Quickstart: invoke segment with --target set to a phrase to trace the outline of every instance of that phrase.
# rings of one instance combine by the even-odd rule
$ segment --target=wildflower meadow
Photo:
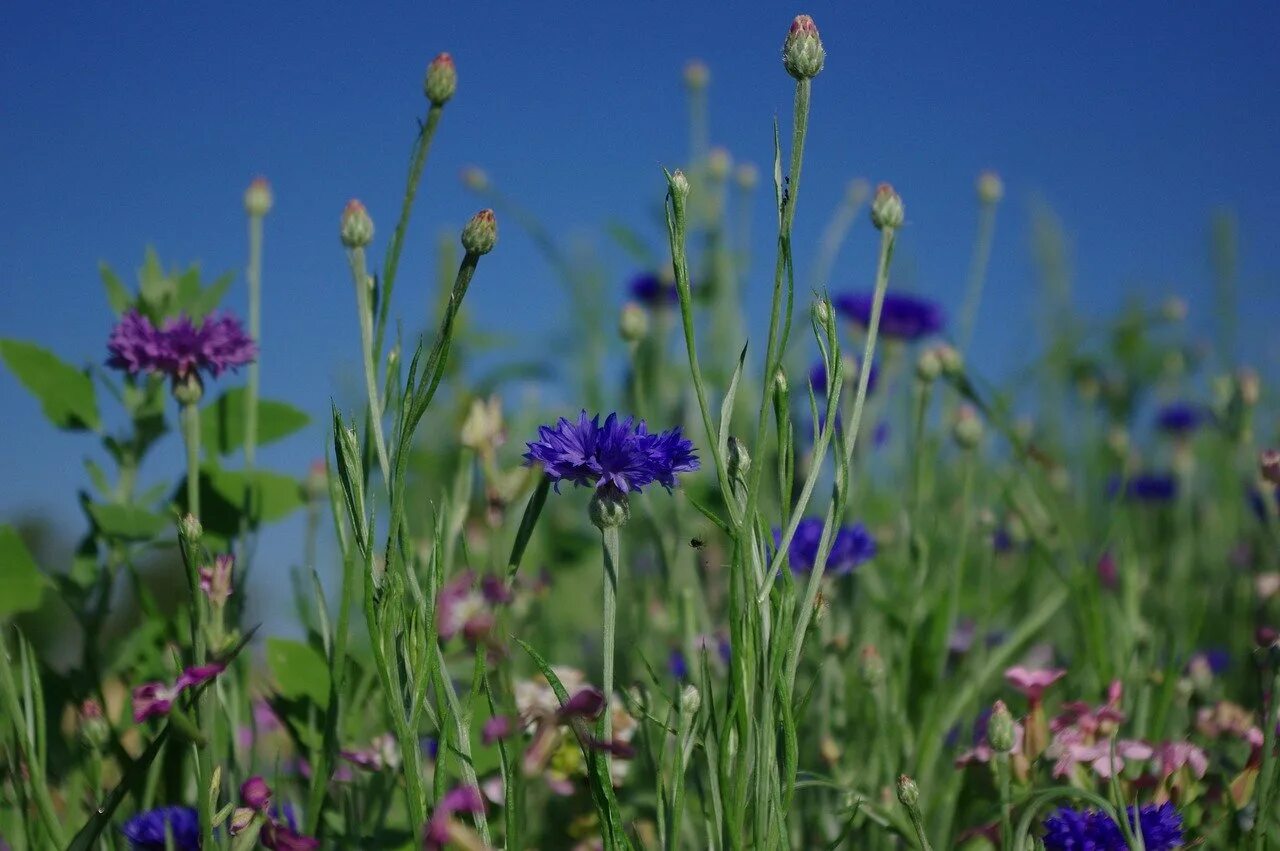
[[[997,240],[1006,186],[995,170],[974,175],[973,193],[955,200],[974,224],[960,311],[945,310],[930,288],[900,285],[899,245],[912,239],[912,199],[887,180],[853,182],[834,211],[813,208],[805,165],[811,118],[837,100],[822,91],[826,65],[850,60],[849,36],[803,15],[778,20],[774,81],[794,107],[759,129],[773,140],[772,161],[734,164],[727,150],[696,143],[687,162],[654,164],[651,189],[665,234],[657,243],[615,222],[632,265],[604,276],[479,166],[462,174],[476,210],[438,247],[414,227],[433,199],[433,145],[470,128],[450,120],[468,71],[446,52],[427,63],[415,124],[399,208],[375,209],[356,199],[332,209],[332,262],[350,332],[334,340],[358,375],[351,392],[297,404],[267,397],[261,376],[294,369],[290,342],[262,318],[276,197],[261,176],[243,190],[245,272],[215,278],[147,249],[137,274],[100,269],[112,326],[91,363],[71,362],[41,342],[42,328],[0,340],[0,359],[83,465],[79,538],[66,563],[46,563],[16,525],[0,526],[0,849],[95,849],[998,849],[1064,851],[1280,848],[1280,631],[1280,424],[1271,387],[1256,371],[1199,343],[1177,293],[1087,321],[1066,306],[1062,233],[1050,222],[1036,231],[1037,277],[1053,320],[1008,383],[968,365],[978,316],[1003,309],[984,289],[990,267],[1014,249]],[[529,236],[570,293],[577,331],[564,340],[561,393],[523,393],[519,370],[486,369],[469,292],[506,285],[488,271],[508,232]],[[310,470],[274,468],[259,451],[319,423]],[[257,544],[274,525],[301,518],[304,535],[288,565],[266,564]],[[705,118],[710,68],[695,60],[683,70],[693,136]],[[1211,273],[1229,282],[1236,242],[1229,220],[1213,229]],[[766,304],[749,309],[743,285],[753,267],[769,281]],[[411,252],[433,256],[433,282],[399,274]],[[835,258],[852,233],[875,238],[870,251]],[[764,194],[773,215],[750,222],[748,200]],[[49,639],[54,602],[73,641]],[[823,239],[792,239],[800,217]],[[862,143],[891,144],[885,129]]]

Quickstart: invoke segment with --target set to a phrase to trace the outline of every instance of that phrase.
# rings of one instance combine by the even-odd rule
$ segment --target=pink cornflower
[[[1066,673],[1066,669],[1031,669],[1020,666],[1010,667],[1005,672],[1005,678],[1012,686],[1023,694],[1031,704],[1036,705],[1040,703],[1044,691],[1051,685],[1064,677]]]

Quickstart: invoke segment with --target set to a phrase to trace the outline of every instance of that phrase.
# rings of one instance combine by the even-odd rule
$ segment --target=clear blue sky
[[[422,315],[436,234],[456,231],[479,204],[458,183],[459,168],[476,162],[558,231],[599,236],[598,224],[615,215],[646,226],[663,189],[659,164],[679,165],[687,149],[681,65],[699,56],[712,68],[712,139],[742,159],[769,162],[771,117],[789,115],[792,87],[779,62],[779,46],[794,12],[814,14],[828,49],[827,67],[817,82],[796,239],[809,247],[851,176],[893,181],[906,199],[909,223],[898,255],[911,286],[957,307],[974,226],[973,176],[984,167],[999,169],[1007,185],[976,361],[991,373],[1032,345],[1027,202],[1039,194],[1057,210],[1073,238],[1078,304],[1098,314],[1130,292],[1182,291],[1201,315],[1208,309],[1205,222],[1212,207],[1228,204],[1240,214],[1245,324],[1264,372],[1275,375],[1280,266],[1280,18],[1273,3],[1033,3],[929,4],[819,2],[800,8],[765,2],[366,4],[117,2],[12,5],[0,30],[0,258],[0,335],[37,339],[76,363],[101,360],[110,320],[95,269],[100,259],[129,274],[152,243],[167,262],[200,260],[208,274],[243,268],[245,248],[241,192],[256,173],[270,177],[278,203],[267,224],[264,393],[318,412],[351,375],[356,336],[350,285],[337,237],[337,217],[348,196],[364,198],[379,226],[379,251],[393,225],[427,61],[441,49],[455,54],[461,81],[432,153],[401,275],[396,313],[410,322]],[[73,490],[86,479],[78,463],[89,442],[53,431],[10,374],[0,369],[5,440],[0,446],[0,517],[32,506],[79,530]],[[508,224],[467,301],[478,324],[539,339],[566,308],[561,290],[524,236]],[[871,268],[872,232],[862,223],[835,270],[832,288],[866,285]],[[267,453],[266,463],[300,472],[323,445],[319,428]],[[767,209],[761,192],[758,256],[770,254]],[[750,290],[763,300],[766,270],[757,266]],[[620,286],[632,269],[612,255]],[[229,303],[243,306],[242,284]]]

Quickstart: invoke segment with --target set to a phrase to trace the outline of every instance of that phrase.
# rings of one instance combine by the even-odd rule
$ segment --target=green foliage
[[[98,430],[101,426],[93,383],[88,375],[66,363],[47,350],[34,344],[12,339],[0,340],[0,357],[23,385],[39,400],[46,417],[58,428],[68,430]]]
[[[232,388],[201,409],[201,438],[210,451],[222,456],[230,455],[243,447],[246,401],[246,394],[244,388]],[[309,422],[309,416],[295,407],[283,402],[259,399],[258,404],[258,423],[257,442],[259,446],[276,442],[304,428]]]
[[[49,585],[48,579],[41,573],[28,549],[13,526],[0,526],[0,589],[0,620],[22,613],[36,610],[40,605],[44,592]]]
[[[270,636],[266,643],[266,661],[278,687],[280,694],[290,699],[308,698],[320,708],[327,708],[329,699],[330,679],[326,659],[310,645],[301,642]]]

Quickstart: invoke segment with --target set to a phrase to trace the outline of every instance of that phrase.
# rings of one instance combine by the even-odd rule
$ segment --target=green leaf
[[[33,344],[13,339],[0,340],[0,356],[18,379],[41,403],[44,413],[56,427],[69,430],[98,430],[100,423],[94,388],[89,376],[66,363],[47,350]]]
[[[33,611],[39,607],[43,593],[50,581],[39,570],[32,556],[13,526],[0,526],[0,588],[4,589],[0,596],[0,619],[18,613]]]
[[[328,667],[324,657],[310,645],[300,642],[271,636],[266,643],[266,660],[282,695],[289,699],[310,698],[318,707],[327,708],[329,696],[330,683]]]
[[[171,527],[171,521],[163,515],[157,514],[137,505],[129,505],[109,503],[87,503],[86,509],[97,527],[106,537],[123,540],[144,541],[153,539]]]
[[[234,281],[235,277],[233,273],[226,273],[213,281],[208,287],[201,289],[189,299],[184,298],[184,306],[189,315],[195,318],[201,319],[216,309],[229,288]]]
[[[243,446],[246,406],[246,391],[242,388],[235,388],[226,392],[201,410],[201,434],[210,449],[223,456],[232,454]],[[284,402],[258,399],[258,429],[257,444],[261,446],[280,440],[304,428],[309,422],[308,414]]]
[[[133,296],[115,272],[104,262],[99,262],[99,271],[106,291],[107,299],[111,308],[117,316],[125,312],[133,303]]]
[[[305,500],[300,481],[282,474],[264,470],[249,472],[225,470],[207,465],[200,470],[200,516],[206,531],[223,538],[232,538],[240,533],[240,519],[246,508],[252,525],[278,521],[302,506]],[[185,477],[179,484],[173,500],[184,515],[187,511]]]

